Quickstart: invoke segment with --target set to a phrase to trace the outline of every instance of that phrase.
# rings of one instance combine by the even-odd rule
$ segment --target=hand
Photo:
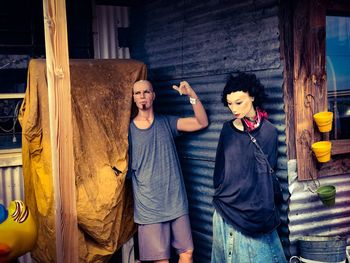
[[[193,90],[187,81],[182,81],[179,86],[173,85],[172,88],[177,91],[178,91],[180,95],[186,95],[191,96],[194,92]]]

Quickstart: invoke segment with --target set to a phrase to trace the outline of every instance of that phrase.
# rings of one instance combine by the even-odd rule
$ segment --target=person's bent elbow
[[[198,130],[204,129],[208,127],[209,126],[209,122],[208,119],[199,121],[197,119],[198,125]]]
[[[206,120],[199,125],[201,125],[201,129],[207,128],[209,126],[209,122],[208,119]]]

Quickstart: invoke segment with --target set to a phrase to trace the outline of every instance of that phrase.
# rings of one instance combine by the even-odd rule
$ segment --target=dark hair
[[[227,77],[227,81],[222,94],[222,101],[224,106],[228,107],[227,99],[227,95],[233,92],[239,91],[248,92],[249,96],[254,97],[253,105],[256,107],[262,108],[262,104],[266,96],[264,89],[264,87],[254,74],[251,74],[240,72],[235,75],[231,74]]]

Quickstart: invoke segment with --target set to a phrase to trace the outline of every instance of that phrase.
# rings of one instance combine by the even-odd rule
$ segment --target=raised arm
[[[178,91],[181,95],[187,95],[189,98],[190,102],[192,105],[194,113],[194,117],[179,118],[178,122],[177,123],[177,129],[180,131],[188,131],[186,132],[196,131],[204,128],[208,126],[208,118],[205,110],[202,104],[194,90],[191,87],[188,82],[184,81],[182,81],[179,86],[173,85],[173,88]]]

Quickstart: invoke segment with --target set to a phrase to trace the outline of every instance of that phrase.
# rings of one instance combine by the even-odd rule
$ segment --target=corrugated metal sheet
[[[227,73],[239,70],[254,72],[264,82],[269,98],[265,106],[272,122],[277,126],[279,133],[279,155],[278,172],[284,191],[285,199],[289,197],[287,181],[287,166],[285,136],[285,118],[283,109],[282,66],[280,62],[278,20],[278,1],[183,1],[179,2],[155,0],[145,2],[140,6],[131,9],[132,57],[143,61],[147,64],[150,78],[154,84],[157,95],[155,106],[158,112],[183,116],[192,115],[192,110],[187,98],[179,95],[170,87],[185,78],[193,86],[206,109],[210,120],[210,126],[203,131],[186,134],[180,137],[177,143],[189,199],[191,221],[195,246],[194,261],[203,263],[210,262],[212,235],[212,217],[213,209],[211,202],[213,191],[212,180],[215,156],[219,135],[223,122],[232,118],[232,114],[221,103],[221,95]],[[287,218],[288,205],[284,204],[281,210],[282,225],[280,231],[286,254],[289,256],[289,248]]]
[[[25,200],[24,199],[24,189],[22,171],[22,167],[20,166],[12,166],[10,167],[4,167],[0,168],[1,177],[0,178],[1,193],[0,194],[0,203],[5,204],[3,205],[8,206],[10,201],[17,199]]]
[[[17,199],[24,200],[24,187],[22,171],[22,155],[13,153],[17,150],[7,150],[6,154],[2,151],[0,151],[0,203],[7,207],[11,201]],[[28,62],[30,58],[28,55],[0,55],[1,64],[0,68],[15,68],[20,69],[28,67]],[[33,263],[29,252],[27,254],[19,258],[19,263]],[[25,82],[17,88],[25,90]]]
[[[146,1],[143,6],[132,9],[131,18],[132,42],[132,56],[146,62],[150,69],[153,78],[176,78],[206,74],[216,74],[239,69],[243,71],[280,68],[278,18],[278,2],[273,0],[263,1],[220,1]]]
[[[307,235],[315,235],[332,236],[339,235],[348,237],[347,243],[350,244],[350,174],[346,174],[341,176],[335,176],[318,179],[320,185],[334,185],[336,188],[336,202],[334,206],[328,207],[324,206],[317,195],[308,190],[309,186],[314,191],[314,186],[312,181],[304,182],[298,182],[297,175],[296,160],[290,160],[288,163],[289,188],[291,195],[289,207],[290,210],[288,216],[289,220],[290,238],[291,246],[290,250],[292,255],[297,255],[297,240],[301,237]]]
[[[121,58],[130,58],[130,53],[128,47],[120,47],[118,40],[118,28],[129,28],[129,12],[128,7],[115,6],[105,5],[96,5],[94,9],[93,27],[94,55],[94,59]]]
[[[0,170],[0,203],[7,207],[11,201],[17,199],[24,200],[24,187],[22,171],[22,166],[10,166],[8,167],[1,167]],[[28,253],[18,259],[20,263],[31,263],[33,262],[31,258],[30,253]]]

